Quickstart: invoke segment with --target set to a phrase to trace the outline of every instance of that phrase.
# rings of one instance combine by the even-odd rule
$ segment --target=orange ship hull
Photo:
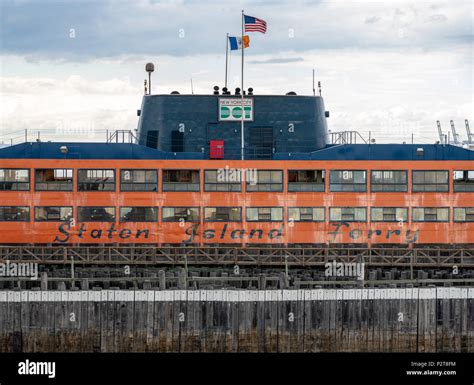
[[[453,221],[452,208],[474,206],[474,193],[453,193],[452,174],[454,170],[466,170],[474,167],[470,161],[283,161],[255,161],[163,160],[86,160],[0,159],[0,168],[27,168],[31,170],[30,191],[0,191],[0,206],[28,206],[32,209],[37,206],[73,206],[75,222],[34,222],[33,215],[29,222],[0,222],[0,244],[105,244],[109,243],[170,244],[325,244],[331,243],[366,244],[474,244],[474,222],[457,223]],[[119,181],[114,192],[96,191],[78,192],[75,185],[73,192],[35,191],[33,177],[35,168],[74,168],[74,182],[77,182],[77,169],[88,168],[116,169],[117,176],[120,169],[159,169],[159,192],[120,192]],[[327,177],[325,192],[287,192],[287,173],[288,169],[355,170],[408,170],[408,192],[370,192],[370,177],[367,182],[367,192],[361,193],[347,192],[329,192],[329,182]],[[203,192],[203,170],[227,167],[284,170],[283,192],[245,192],[244,184],[241,192]],[[132,222],[120,223],[118,217],[115,223],[94,222],[82,223],[77,221],[76,211],[79,206],[143,206],[159,208],[159,217],[157,222]],[[405,207],[409,209],[408,221],[403,223],[371,222],[368,214],[366,222],[329,221],[328,210],[332,207],[393,207]],[[411,170],[450,170],[450,187],[448,193],[411,193]],[[161,192],[162,169],[199,169],[201,192]],[[201,212],[200,223],[161,222],[162,207],[199,207]],[[242,207],[242,222],[204,222],[202,213],[203,207]],[[282,222],[246,222],[244,209],[248,207],[283,207],[284,217]],[[411,212],[413,207],[450,207],[450,222],[413,222]],[[288,221],[288,211],[289,207],[325,207],[325,222],[298,222]]]

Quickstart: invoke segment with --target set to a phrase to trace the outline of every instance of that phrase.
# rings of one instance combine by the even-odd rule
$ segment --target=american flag
[[[265,33],[267,28],[265,20],[259,19],[255,17],[244,15],[245,32],[258,32]]]

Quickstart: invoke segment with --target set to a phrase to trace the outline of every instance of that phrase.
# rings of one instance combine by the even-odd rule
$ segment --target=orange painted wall
[[[404,243],[411,242],[431,244],[474,244],[474,223],[452,223],[453,207],[474,207],[474,193],[452,193],[452,171],[474,169],[474,162],[466,161],[261,161],[135,160],[50,160],[13,159],[0,161],[0,168],[31,168],[30,179],[31,188],[29,192],[0,191],[0,206],[31,206],[31,218],[34,206],[74,206],[74,217],[79,206],[159,206],[159,223],[114,223],[115,230],[110,239],[106,231],[111,223],[83,223],[87,229],[82,238],[78,237],[81,222],[68,231],[70,236],[66,243],[182,243],[191,238],[193,224],[161,223],[161,207],[166,206],[237,206],[241,207],[270,206],[284,207],[284,222],[245,222],[245,210],[241,211],[243,223],[228,222],[225,235],[220,239],[225,223],[204,223],[202,219],[192,239],[194,243],[357,243]],[[161,169],[201,169],[201,191],[203,187],[203,170],[228,167],[237,168],[255,168],[260,170],[317,169],[326,170],[326,191],[329,191],[329,170],[367,170],[368,190],[370,191],[370,170],[408,170],[408,185],[411,192],[411,170],[450,170],[450,193],[330,193],[290,193],[286,191],[288,173],[284,172],[284,191],[279,193],[256,192],[246,193],[244,185],[241,193],[202,192],[198,193],[172,192],[119,192],[119,169],[159,169],[159,191],[161,191]],[[338,206],[383,207],[450,207],[451,223],[412,223],[410,210],[409,221],[401,226],[397,223],[370,223],[370,212],[366,212],[369,222],[340,224],[328,222],[329,208]],[[77,168],[116,168],[116,192],[34,192],[34,168],[73,168],[75,190],[77,179]],[[64,239],[65,235],[58,231],[59,222],[0,222],[0,244],[21,243],[47,244],[55,242],[55,238]],[[322,206],[326,208],[326,222],[287,222],[287,207],[315,207]],[[261,229],[264,234],[262,239],[247,237],[251,229]],[[135,231],[148,229],[148,237],[135,238]],[[91,229],[102,229],[101,239],[91,237]],[[232,230],[245,229],[245,234],[240,238],[241,232],[235,232],[232,239]],[[215,233],[213,238],[208,230],[213,229]],[[132,235],[127,231],[119,232],[130,228]],[[273,230],[271,238],[267,236]]]

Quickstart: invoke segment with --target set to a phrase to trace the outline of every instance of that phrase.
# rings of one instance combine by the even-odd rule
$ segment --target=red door
[[[210,143],[210,159],[224,159],[224,141],[222,140],[211,140]]]

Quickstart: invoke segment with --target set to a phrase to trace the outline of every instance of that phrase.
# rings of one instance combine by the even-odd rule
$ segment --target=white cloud
[[[144,64],[151,60],[156,66],[153,81],[153,93],[168,93],[174,90],[189,94],[191,77],[195,93],[211,94],[214,84],[222,87],[224,80],[224,34],[239,29],[240,8],[267,20],[269,27],[268,35],[252,34],[250,49],[246,50],[246,87],[253,87],[256,94],[282,94],[292,90],[300,94],[311,94],[312,67],[316,68],[316,79],[322,81],[326,107],[331,113],[329,124],[331,129],[356,129],[367,137],[369,131],[380,142],[410,140],[413,132],[417,141],[433,142],[437,138],[436,119],[440,119],[447,130],[450,118],[462,125],[465,118],[472,119],[473,93],[472,3],[468,1],[449,2],[379,1],[334,2],[304,1],[233,2],[207,1],[200,2],[176,1],[159,2],[140,0],[132,4],[127,2],[78,2],[59,9],[64,17],[51,18],[56,2],[50,2],[39,17],[30,2],[26,4],[28,12],[22,16],[11,11],[0,37],[4,54],[0,58],[0,134],[22,129],[40,130],[54,140],[74,137],[74,132],[66,134],[56,127],[76,127],[79,139],[85,139],[80,129],[97,132],[96,140],[103,140],[103,129],[134,129],[137,122],[136,114],[143,92]],[[234,52],[230,65],[230,88],[240,87],[240,59]],[[66,33],[72,25],[78,30],[75,42],[55,34],[58,30]],[[43,29],[35,28],[36,23],[46,20]],[[178,32],[182,27],[186,36],[179,39]]]
[[[11,137],[23,140],[23,130],[28,129],[31,135],[36,136],[40,130],[43,140],[67,140],[71,139],[104,141],[106,130],[123,129],[134,129],[136,125],[136,110],[132,108],[140,100],[140,86],[132,86],[128,80],[115,78],[98,82],[88,80],[78,75],[72,75],[63,81],[51,78],[22,78],[18,77],[0,78],[1,102],[0,118],[2,127],[0,139],[8,143]]]

